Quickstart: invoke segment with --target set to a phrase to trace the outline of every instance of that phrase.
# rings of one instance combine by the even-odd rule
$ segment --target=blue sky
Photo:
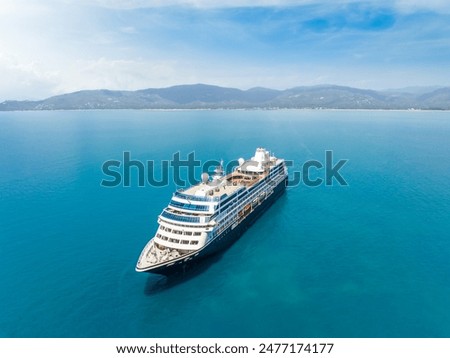
[[[132,90],[151,87],[163,87],[186,83],[206,83],[245,89],[260,86],[280,89],[304,85],[337,84],[365,88],[381,89],[414,86],[450,86],[450,2],[441,0],[342,1],[312,0],[269,0],[261,1],[239,0],[208,1],[204,0],[27,0],[3,0],[0,12],[0,99],[35,99],[77,90],[102,88]]]

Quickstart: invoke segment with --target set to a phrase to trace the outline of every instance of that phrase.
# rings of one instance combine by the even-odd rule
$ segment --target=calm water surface
[[[345,111],[56,111],[0,113],[0,337],[428,337],[450,337],[450,113],[444,112]],[[168,279],[161,276],[136,273],[134,267],[141,250],[157,228],[156,219],[176,188],[174,184],[161,188],[132,186],[111,188],[102,188],[102,163],[109,159],[121,160],[123,151],[130,151],[133,159],[161,161],[180,151],[183,158],[193,150],[198,160],[221,159],[227,161],[252,155],[257,146],[265,146],[278,156],[295,161],[291,174],[309,159],[325,161],[325,150],[333,150],[335,160],[349,159],[341,171],[349,186],[320,186],[313,188],[301,185],[289,189],[240,240],[227,251],[198,266],[182,278]],[[323,170],[312,173],[323,178]]]

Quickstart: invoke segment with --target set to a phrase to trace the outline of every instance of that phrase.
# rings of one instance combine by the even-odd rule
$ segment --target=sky
[[[300,0],[209,0],[0,0],[0,100],[42,99],[54,95],[86,89],[130,90],[165,87],[182,84],[203,83],[245,89],[256,87],[283,89],[301,86],[332,84],[379,90],[415,86],[450,86],[450,0],[370,0],[366,1]]]

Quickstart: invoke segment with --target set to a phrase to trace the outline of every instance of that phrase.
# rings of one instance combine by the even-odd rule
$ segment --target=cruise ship
[[[183,270],[192,263],[225,248],[235,241],[285,190],[288,178],[288,171],[284,160],[274,157],[265,148],[257,148],[254,156],[250,160],[238,159],[239,164],[230,174],[224,174],[222,165],[217,167],[211,177],[206,173],[202,173],[202,182],[187,189],[175,191],[168,205],[157,218],[159,226],[153,238],[147,243],[138,260],[135,271],[142,272],[148,272],[166,275]]]

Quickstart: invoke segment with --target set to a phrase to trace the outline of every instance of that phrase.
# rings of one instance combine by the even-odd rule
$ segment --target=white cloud
[[[16,57],[0,55],[0,77],[3,83],[8,83],[8,86],[0,86],[0,101],[15,99],[42,99],[54,95],[87,89],[133,90],[151,87],[163,87],[169,84],[177,84],[184,80],[191,80],[189,72],[181,73],[177,72],[177,63],[173,61],[156,61],[111,59],[101,58],[94,60],[78,60],[62,65],[56,70],[50,70],[45,64],[32,62],[28,63],[20,62]]]
[[[404,13],[411,13],[422,10],[434,11],[440,13],[450,13],[450,1],[446,0],[396,0],[392,3],[397,9]]]
[[[408,13],[420,10],[427,10],[448,13],[450,12],[450,2],[447,0],[368,0],[364,1],[358,0],[339,0],[330,2],[329,0],[224,0],[220,1],[204,0],[94,0],[85,2],[89,5],[95,4],[102,7],[118,9],[130,9],[159,7],[178,6],[189,6],[197,8],[221,8],[244,7],[283,7],[309,5],[316,4],[326,6],[334,6],[352,3],[358,3],[380,7],[393,7],[404,13]],[[74,0],[65,0],[69,2]]]
[[[135,27],[131,26],[123,26],[125,27],[120,27],[120,31],[127,34],[133,34],[137,33],[137,31]]]
[[[58,71],[46,69],[46,66],[42,63],[33,61],[27,62],[23,62],[12,54],[0,53],[0,76],[2,83],[7,85],[0,86],[0,100],[11,99],[39,99],[51,93],[52,89],[59,81]]]
[[[264,0],[260,1],[244,0],[225,0],[221,1],[201,0],[96,0],[93,2],[100,6],[118,9],[149,8],[156,7],[179,6],[190,6],[200,8],[216,8],[239,7],[271,6],[285,6],[310,4],[318,1],[310,0]]]
[[[337,6],[352,3],[359,3],[363,5],[371,5],[377,7],[392,7],[407,13],[419,10],[427,10],[446,13],[450,12],[450,1],[446,0],[338,0],[334,1],[324,0],[224,0],[220,1],[208,0],[27,0],[3,0],[0,9],[0,15],[22,12],[35,13],[40,10],[47,8],[70,6],[80,6],[99,7],[117,9],[157,8],[175,6],[182,6],[200,8],[214,8],[253,7],[283,7],[308,5]]]
[[[116,90],[133,90],[150,87],[164,86],[164,84],[174,82],[177,78],[175,69],[178,65],[173,61],[161,61],[129,60],[100,58],[96,60],[79,60],[69,66],[61,77],[61,84],[55,87],[54,91],[59,93],[70,92],[82,89],[97,89],[102,88]]]

